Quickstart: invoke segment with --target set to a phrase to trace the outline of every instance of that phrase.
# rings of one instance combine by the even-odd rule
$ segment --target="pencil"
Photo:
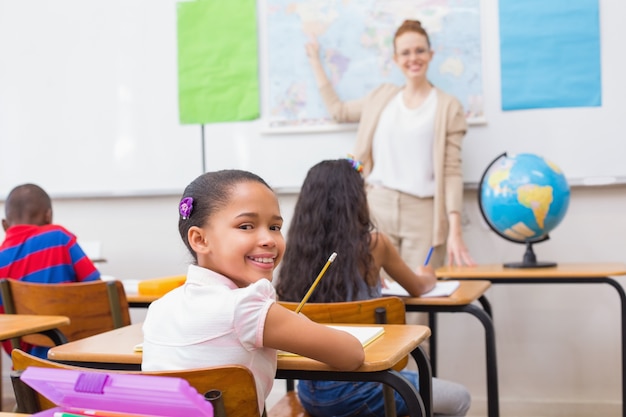
[[[424,265],[424,266],[428,265],[434,249],[434,246],[431,246],[425,260]]]
[[[332,262],[333,262],[337,255],[336,252],[333,252],[328,259],[326,263],[322,269],[304,297],[294,312],[297,314],[300,312],[306,302],[309,298],[321,279],[324,274]]]

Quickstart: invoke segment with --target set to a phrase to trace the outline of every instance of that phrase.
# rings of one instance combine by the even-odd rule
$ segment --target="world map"
[[[479,0],[336,0],[332,1],[308,0],[267,0],[266,20],[267,34],[267,87],[268,119],[270,127],[300,126],[308,127],[333,124],[318,91],[305,51],[305,44],[315,38],[320,46],[320,54],[327,73],[340,98],[345,101],[361,98],[384,81],[402,86],[404,78],[393,62],[393,35],[396,28],[406,19],[419,19],[428,32],[435,54],[429,68],[428,78],[436,86],[458,98],[462,103],[469,121],[483,119],[482,67]]]

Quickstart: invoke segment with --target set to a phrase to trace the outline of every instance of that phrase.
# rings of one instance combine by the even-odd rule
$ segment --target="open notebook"
[[[347,332],[351,334],[357,338],[361,343],[365,347],[384,334],[384,327],[378,326],[360,326],[338,325],[328,325],[328,327]],[[278,354],[282,356],[300,356],[293,353],[282,351],[278,351]]]
[[[459,281],[437,281],[435,287],[430,291],[421,295],[420,297],[444,297],[452,295],[457,288],[459,287],[460,283]],[[387,288],[382,288],[382,296],[410,296],[406,290],[396,282],[387,281],[386,282]]]

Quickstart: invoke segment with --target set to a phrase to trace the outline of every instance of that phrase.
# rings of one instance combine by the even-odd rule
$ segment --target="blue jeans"
[[[301,380],[298,384],[298,395],[301,403],[308,413],[317,417],[329,416],[338,417],[385,417],[383,390],[381,383],[371,382],[310,381]],[[397,415],[405,415],[409,413],[406,404],[399,394],[394,392]],[[409,380],[414,386],[418,388],[418,378],[416,372],[402,371],[401,374]]]
[[[43,359],[47,359],[47,355],[48,351],[50,348],[49,347],[39,346],[32,346],[30,352],[27,352],[32,355]]]

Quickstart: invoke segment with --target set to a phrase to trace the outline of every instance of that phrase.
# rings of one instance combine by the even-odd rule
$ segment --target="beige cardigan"
[[[461,151],[461,142],[467,131],[467,123],[462,106],[457,99],[436,88],[438,102],[435,118],[435,139],[433,148],[434,174],[436,186],[434,197],[433,245],[437,246],[446,242],[449,226],[447,214],[451,212],[461,212],[463,200],[463,185]],[[362,99],[346,102],[340,100],[329,82],[320,88],[321,95],[333,119],[338,122],[359,122],[354,152],[355,157],[364,164],[364,176],[370,175],[374,162],[372,156],[372,142],[380,115],[387,104],[402,88],[391,84],[384,84],[374,90]]]

